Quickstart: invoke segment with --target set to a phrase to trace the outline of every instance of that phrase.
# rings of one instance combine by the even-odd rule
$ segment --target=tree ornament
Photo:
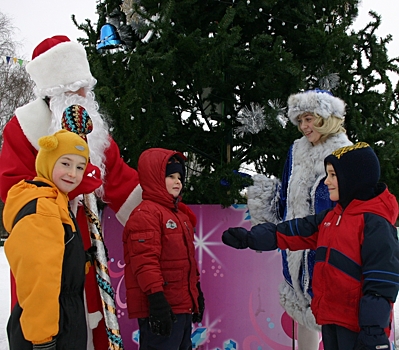
[[[319,84],[319,88],[323,90],[331,91],[336,88],[339,84],[340,80],[339,74],[337,73],[332,73],[321,77],[318,82]]]
[[[235,128],[235,132],[239,135],[243,136],[246,133],[257,134],[266,127],[266,123],[264,113],[264,108],[258,104],[251,103],[251,110],[246,107],[243,108],[238,112],[237,121],[243,125]]]
[[[281,125],[282,125],[284,129],[287,124],[289,119],[286,117],[285,113],[286,107],[284,107],[282,102],[278,99],[274,99],[276,100],[270,100],[268,101],[268,105],[274,110],[276,114],[276,118]]]

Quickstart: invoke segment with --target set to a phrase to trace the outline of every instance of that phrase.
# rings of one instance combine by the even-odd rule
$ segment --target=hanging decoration
[[[319,84],[319,88],[323,90],[331,91],[335,89],[339,84],[340,80],[339,74],[337,73],[331,73],[327,75],[321,77],[318,82]]]
[[[9,65],[7,64],[14,65],[18,65],[21,67],[25,66],[29,61],[24,60],[16,57],[6,56],[1,56],[2,60],[3,63]]]
[[[274,110],[276,114],[276,118],[282,126],[284,128],[285,128],[289,119],[287,117],[285,113],[286,107],[284,107],[282,102],[278,99],[274,100],[269,100],[268,103],[270,107]]]
[[[103,25],[100,32],[100,38],[97,42],[97,46],[96,47],[98,51],[100,51],[108,49],[114,49],[122,46],[123,44],[120,38],[117,30],[114,25],[108,23],[104,25]]]
[[[242,125],[236,128],[235,127],[235,132],[239,135],[243,136],[246,133],[257,134],[266,127],[266,124],[264,112],[264,108],[258,104],[251,103],[251,109],[244,107],[238,112],[237,121],[241,123]]]

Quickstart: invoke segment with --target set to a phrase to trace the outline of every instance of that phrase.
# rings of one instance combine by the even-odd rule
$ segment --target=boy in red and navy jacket
[[[389,192],[386,185],[378,182],[380,175],[380,166],[377,156],[367,143],[361,142],[351,146],[340,148],[325,158],[325,164],[327,176],[325,182],[329,189],[330,199],[337,202],[335,208],[326,210],[318,214],[283,222],[279,224],[265,223],[255,226],[249,231],[243,228],[230,228],[223,233],[222,239],[224,243],[238,249],[248,248],[265,251],[281,248],[293,250],[312,249],[316,250],[316,261],[314,270],[313,285],[314,296],[311,305],[317,323],[322,326],[324,350],[371,349],[390,349],[389,336],[392,314],[392,306],[396,299],[399,286],[399,246],[395,224],[398,214],[398,206],[396,198]]]

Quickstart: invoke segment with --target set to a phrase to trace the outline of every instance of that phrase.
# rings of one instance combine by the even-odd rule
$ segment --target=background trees
[[[12,116],[16,108],[25,104],[33,98],[33,83],[30,79],[25,69],[18,64],[10,64],[3,61],[3,57],[14,57],[15,55],[17,43],[12,40],[14,29],[8,17],[0,12],[0,147],[1,149],[3,130],[5,125]],[[6,235],[4,228],[1,221],[0,228],[0,238]],[[2,215],[3,205],[2,201],[0,201],[0,216]],[[2,241],[0,239],[0,245],[2,245]]]
[[[288,96],[292,93],[327,85],[337,75],[341,83],[332,91],[347,102],[346,127],[351,140],[369,142],[380,156],[383,171],[381,179],[387,183],[395,194],[399,195],[397,123],[398,86],[394,87],[388,77],[387,72],[398,73],[398,60],[387,57],[386,45],[391,38],[378,38],[375,34],[381,19],[373,13],[369,25],[356,33],[349,28],[357,14],[358,0],[343,1],[307,0],[236,0],[232,1],[196,0],[172,0],[164,1],[142,0],[107,0],[98,5],[98,27],[94,28],[89,21],[78,26],[87,33],[87,38],[82,40],[88,51],[93,73],[98,80],[96,94],[102,108],[109,114],[115,137],[127,162],[134,167],[141,152],[148,147],[163,147],[181,150],[189,155],[189,173],[185,201],[189,203],[220,203],[224,205],[246,201],[239,192],[248,182],[248,178],[240,175],[250,163],[259,172],[277,176],[281,174],[288,147],[300,133],[289,123],[285,124],[284,109]],[[125,44],[123,48],[97,52],[96,46],[101,26],[107,22],[114,24]],[[254,113],[242,113],[246,110],[262,112],[263,117],[257,118]],[[248,126],[250,122],[255,122],[253,129]]]
[[[16,53],[16,48],[18,43],[13,40],[14,27],[7,16],[0,12],[0,97],[0,146],[2,142],[2,132],[6,123],[12,116],[16,108],[25,104],[33,98],[33,83],[30,79],[25,69],[19,64],[12,64],[3,61],[3,57],[9,57],[14,58]]]

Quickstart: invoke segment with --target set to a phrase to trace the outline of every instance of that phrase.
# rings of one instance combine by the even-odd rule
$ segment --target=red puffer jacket
[[[178,152],[155,148],[146,151],[140,158],[138,164],[140,183],[143,190],[143,201],[132,212],[124,229],[123,238],[125,266],[125,278],[128,312],[130,318],[140,318],[149,316],[147,294],[163,291],[167,300],[176,314],[197,312],[198,291],[196,287],[199,276],[195,255],[193,227],[188,216],[178,209],[178,200],[167,192],[165,184],[165,173],[168,160]]]

